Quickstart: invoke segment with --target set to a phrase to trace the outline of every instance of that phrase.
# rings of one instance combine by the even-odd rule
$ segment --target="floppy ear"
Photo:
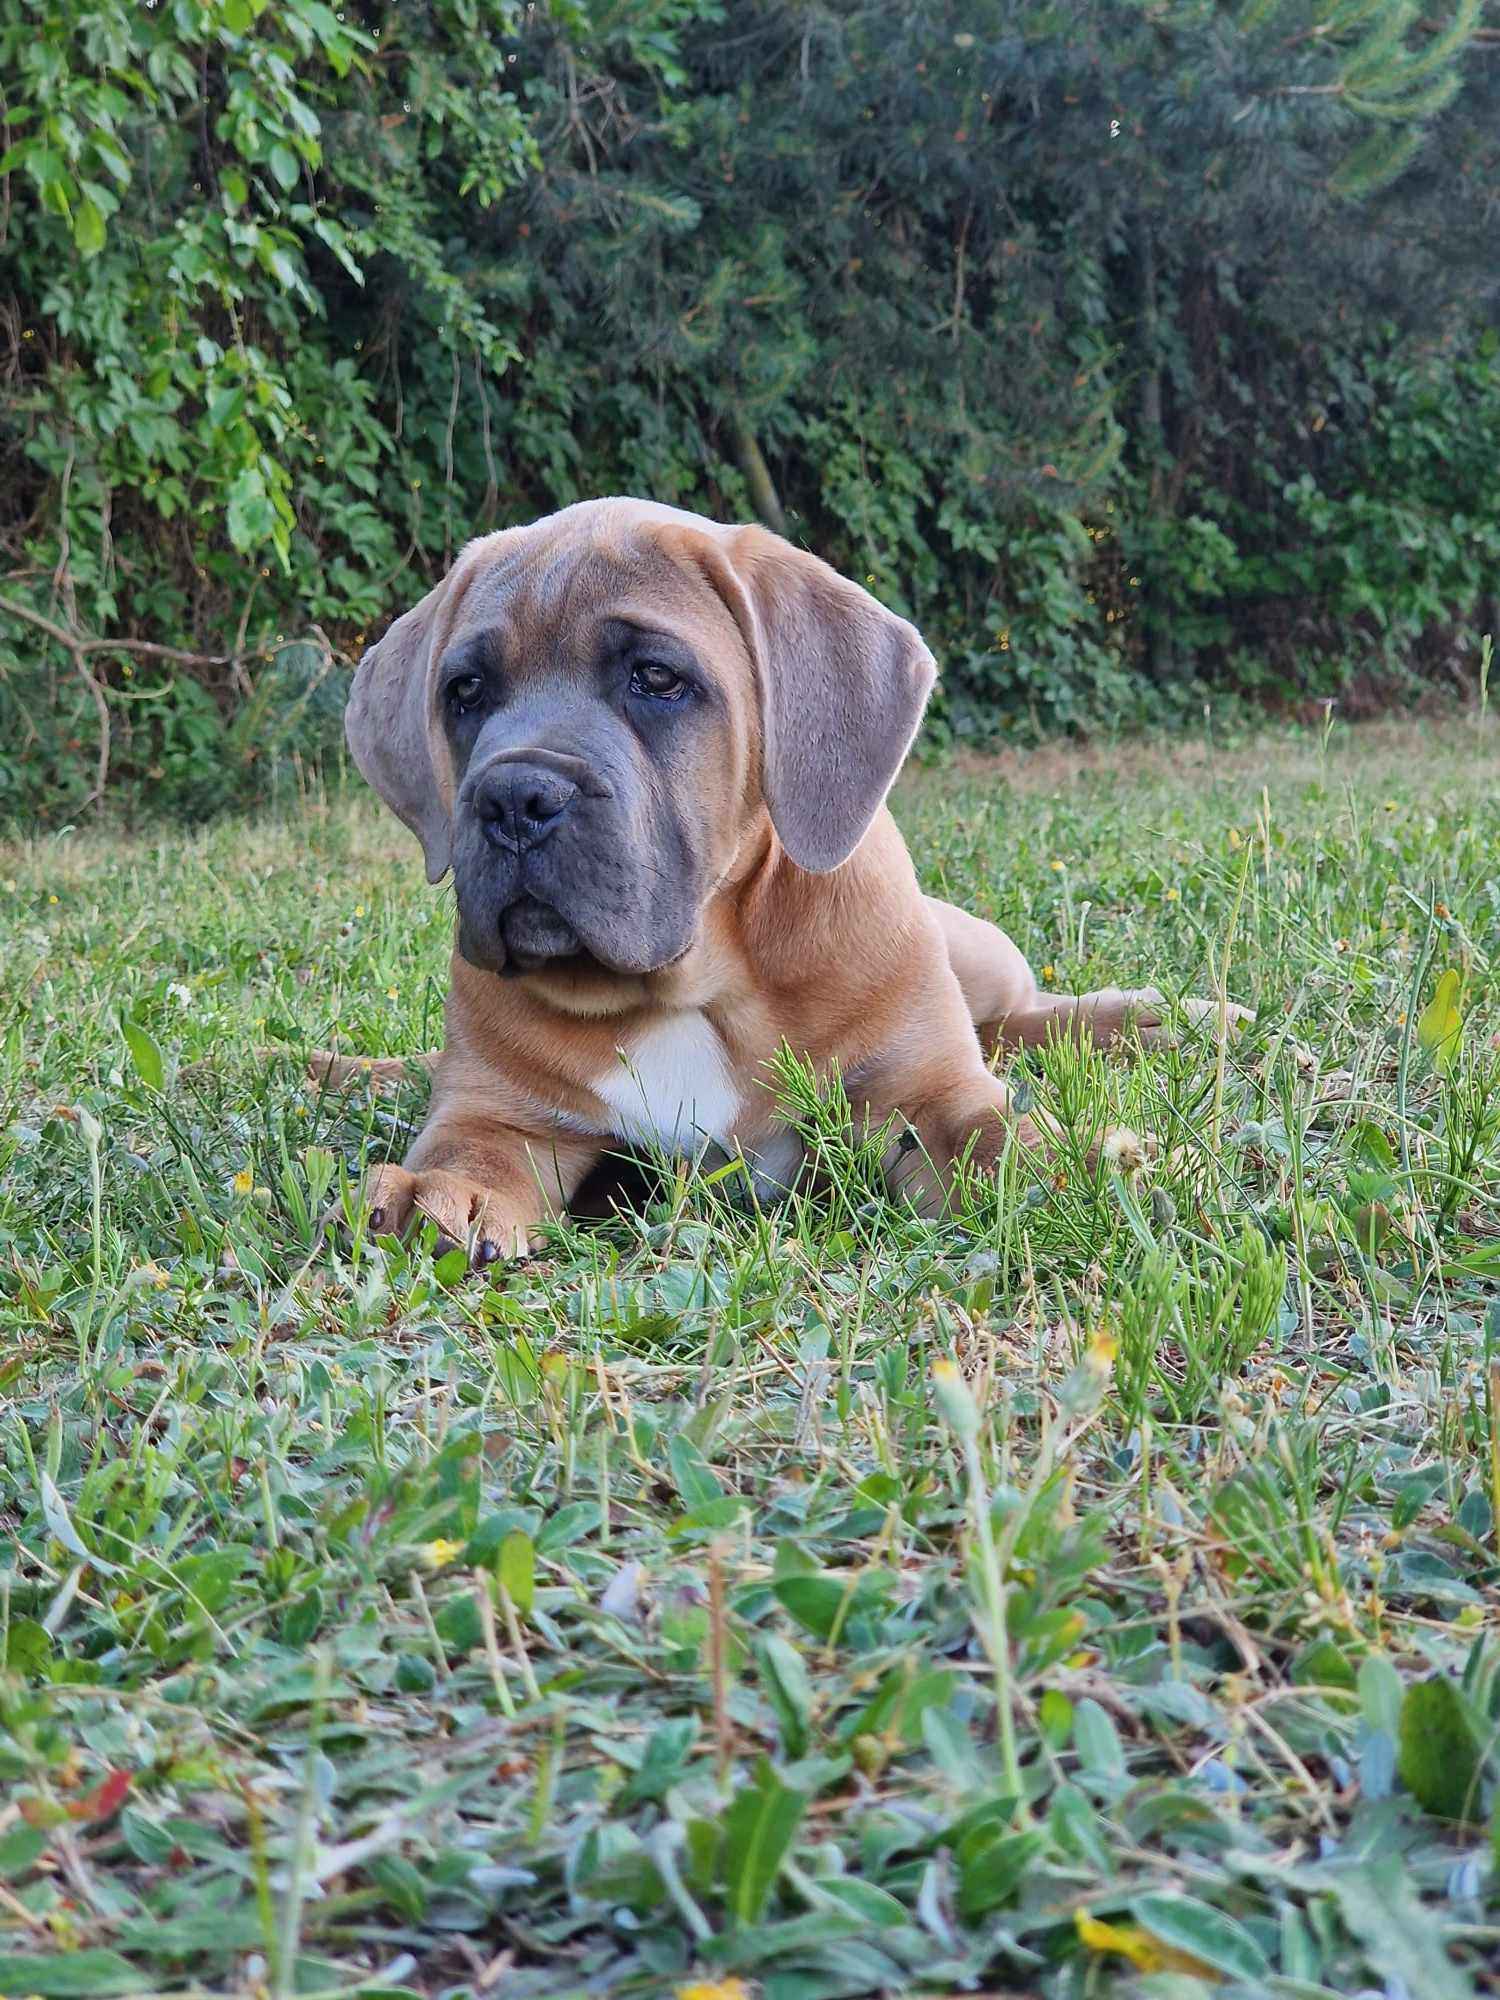
[[[429,883],[439,882],[451,863],[450,812],[441,794],[433,741],[435,726],[431,710],[430,642],[434,616],[445,587],[442,583],[393,623],[382,639],[362,656],[354,677],[345,715],[346,740],[358,769],[392,811],[417,835],[423,846]]]
[[[761,528],[744,528],[730,538],[731,563],[743,597],[740,621],[751,648],[760,691],[763,738],[763,790],[774,826],[791,860],[807,870],[826,873],[849,857],[881,807],[914,739],[937,673],[934,659],[915,628],[819,559]]]

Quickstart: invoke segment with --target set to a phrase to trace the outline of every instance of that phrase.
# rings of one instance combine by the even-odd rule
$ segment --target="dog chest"
[[[610,1109],[614,1137],[673,1151],[694,1151],[708,1142],[723,1142],[731,1132],[742,1108],[742,1093],[733,1075],[724,1044],[708,1019],[700,1011],[685,1010],[655,1023],[621,1049],[612,1069],[592,1084],[595,1095]]]

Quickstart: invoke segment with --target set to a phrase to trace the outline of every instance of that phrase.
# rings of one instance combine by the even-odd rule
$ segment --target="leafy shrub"
[[[1482,334],[1492,292],[1497,83],[1472,50],[1476,0],[1431,23],[1397,0],[1350,11],[1321,0],[1273,0],[1235,16],[1185,0],[1126,15],[1103,0],[1060,11],[1028,0],[802,1],[433,0],[421,9],[365,0],[0,0],[4,263],[0,286],[0,440],[12,475],[0,497],[0,711],[0,812],[73,816],[109,785],[188,814],[257,794],[293,748],[315,754],[364,637],[431,583],[469,536],[589,494],[625,490],[784,527],[919,621],[947,667],[934,727],[948,736],[1120,726],[1181,713],[1207,687],[1246,687],[1265,700],[1454,677],[1494,548],[1495,351]]]

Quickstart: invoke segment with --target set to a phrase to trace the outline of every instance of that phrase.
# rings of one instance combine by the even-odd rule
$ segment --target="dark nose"
[[[485,773],[473,791],[473,808],[490,843],[523,852],[540,844],[553,832],[577,796],[577,787],[557,772],[536,764],[504,761]]]

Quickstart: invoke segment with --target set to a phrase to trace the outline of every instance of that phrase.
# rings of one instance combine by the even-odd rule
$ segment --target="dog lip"
[[[552,905],[524,891],[499,912],[495,925],[508,958],[526,964],[544,965],[577,953],[582,942],[572,924]]]

